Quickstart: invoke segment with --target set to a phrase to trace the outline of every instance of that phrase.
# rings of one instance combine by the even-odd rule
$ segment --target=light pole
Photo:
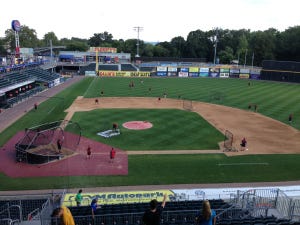
[[[214,66],[216,63],[216,59],[217,49],[218,35],[218,28],[215,28],[215,32],[216,32],[214,36],[212,38],[214,45]]]
[[[244,64],[244,68],[245,68],[247,57],[247,53],[248,49],[246,49],[245,53]]]
[[[137,26],[133,28],[135,29],[133,30],[137,31],[137,45],[136,43],[137,48],[137,52],[136,57],[139,57],[139,34],[143,29],[143,27]]]

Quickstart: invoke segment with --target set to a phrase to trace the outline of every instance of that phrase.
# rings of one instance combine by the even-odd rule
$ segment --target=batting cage
[[[193,102],[190,100],[183,100],[183,109],[188,111],[192,111],[193,109]]]
[[[81,136],[81,129],[78,123],[73,123],[75,122],[64,120],[60,120],[62,121],[57,121],[40,125],[26,129],[23,137],[15,144],[16,154],[16,160],[19,162],[24,162],[32,164],[40,164],[50,162],[54,160],[58,160],[71,155],[75,152],[80,142]]]
[[[233,146],[233,133],[232,133],[228,130],[226,130],[224,136],[224,151],[236,151],[234,147]]]

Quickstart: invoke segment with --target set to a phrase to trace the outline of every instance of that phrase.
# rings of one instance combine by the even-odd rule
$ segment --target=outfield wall
[[[268,60],[266,60],[262,62],[263,67],[261,75],[261,79],[265,80],[269,80],[285,82],[291,82],[300,83],[300,62],[282,61]]]
[[[202,77],[225,78],[231,78],[252,79],[260,79],[260,69],[245,69],[231,68],[225,67],[227,68],[219,67],[221,68],[212,67],[214,68],[204,67],[185,67],[163,66],[157,66],[155,72],[128,71],[103,71],[99,70],[98,73],[99,76],[122,77],[147,77],[151,76],[166,77]]]

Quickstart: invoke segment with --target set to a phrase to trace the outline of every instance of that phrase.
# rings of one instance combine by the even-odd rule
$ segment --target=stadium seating
[[[127,64],[129,63],[125,64],[121,64],[121,71],[137,71],[137,67],[136,69],[132,64]]]
[[[0,225],[8,223],[6,222],[8,221],[4,219],[19,220],[27,220],[30,213],[37,209],[41,210],[44,203],[48,200],[45,195],[45,198],[29,199],[4,200],[0,200]],[[1,223],[1,219],[3,219],[2,221]]]
[[[142,224],[141,221],[142,216],[145,210],[149,208],[149,203],[133,203],[131,204],[123,204],[103,205],[96,211],[95,224],[112,225],[137,225]],[[222,212],[234,209],[234,213],[229,216],[229,214],[221,216],[217,219],[217,225],[287,225],[300,224],[283,218],[279,219],[274,216],[264,216],[255,217],[251,216],[247,210],[235,209],[233,205],[220,199],[210,200],[211,207],[216,210],[218,216]],[[167,203],[162,216],[161,225],[191,225],[195,224],[195,219],[202,207],[202,201],[172,201]],[[84,225],[91,222],[91,210],[90,206],[84,206],[80,207],[69,207],[75,219],[76,225]]]
[[[96,63],[90,63],[89,65],[80,67],[80,74],[85,74],[85,71],[95,71],[96,65]]]
[[[98,66],[100,72],[101,71],[118,71],[119,69],[119,65],[115,64],[101,64]]]

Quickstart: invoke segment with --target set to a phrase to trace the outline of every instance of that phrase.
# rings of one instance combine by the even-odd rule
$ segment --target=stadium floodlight
[[[214,28],[215,34],[215,35],[210,38],[213,43],[214,49],[214,58],[213,62],[215,66],[216,62],[217,49],[218,37],[218,28]]]
[[[139,35],[140,33],[143,29],[143,27],[137,26],[133,28],[135,29],[133,30],[137,31],[137,45],[136,43],[137,48],[137,52],[136,57],[139,57]]]
[[[247,55],[248,49],[245,50],[244,63],[244,68],[245,68],[247,61]]]

